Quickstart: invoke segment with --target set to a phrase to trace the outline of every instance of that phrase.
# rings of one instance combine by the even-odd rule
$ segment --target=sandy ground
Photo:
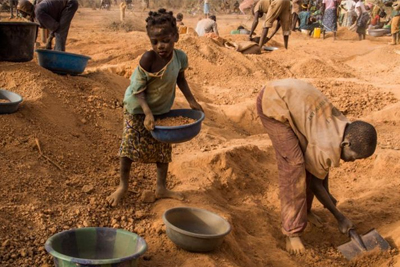
[[[219,46],[205,38],[182,36],[176,46],[188,54],[190,62],[187,76],[191,89],[205,109],[206,116],[201,133],[190,142],[174,145],[173,158],[169,171],[168,186],[185,194],[186,201],[164,200],[148,203],[142,200],[142,192],[155,189],[155,165],[134,165],[129,194],[118,208],[109,208],[104,198],[113,191],[119,179],[119,164],[118,151],[122,130],[122,100],[131,73],[138,63],[140,55],[151,46],[143,29],[145,13],[128,12],[127,16],[140,31],[128,32],[111,30],[108,26],[119,17],[118,10],[98,11],[81,8],[74,17],[67,46],[68,51],[87,55],[92,58],[84,74],[79,76],[60,76],[38,66],[36,59],[26,63],[0,62],[0,87],[21,94],[25,100],[16,114],[0,115],[0,266],[52,266],[52,260],[44,249],[45,240],[56,232],[82,226],[101,226],[123,228],[137,233],[146,239],[149,249],[141,260],[141,266],[223,267],[250,266],[400,266],[398,247],[400,243],[400,200],[399,196],[400,152],[399,130],[400,112],[398,79],[400,72],[400,47],[389,46],[390,37],[372,38],[359,42],[355,33],[340,28],[337,42],[328,33],[327,40],[311,39],[299,33],[291,34],[288,51],[282,48],[283,39],[279,32],[269,44],[282,49],[261,55],[244,55]],[[280,226],[277,173],[273,148],[255,113],[255,99],[263,84],[268,80],[293,77],[309,81],[323,91],[341,111],[351,119],[361,118],[375,124],[379,137],[377,151],[371,158],[343,164],[331,172],[331,191],[339,201],[338,206],[357,226],[361,234],[375,227],[390,243],[394,249],[384,253],[372,252],[352,262],[346,261],[335,248],[349,239],[340,234],[333,216],[315,201],[314,210],[324,221],[324,228],[307,227],[304,236],[307,253],[302,256],[290,256],[285,251]],[[167,238],[161,216],[166,209],[178,206],[190,206],[202,208],[218,213],[231,223],[232,231],[216,251],[205,254],[190,253],[178,248]],[[244,36],[229,36],[229,32],[241,24],[251,26],[246,16],[225,15],[218,18],[221,35],[231,40],[242,40]],[[175,107],[189,107],[182,95],[178,92]],[[198,18],[185,16],[184,23],[194,27]],[[42,152],[49,160],[40,156],[35,140],[39,140]]]

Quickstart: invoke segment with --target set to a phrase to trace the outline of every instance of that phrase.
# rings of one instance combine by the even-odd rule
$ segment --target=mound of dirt
[[[329,81],[313,81],[314,85],[322,91],[342,113],[350,118],[357,118],[362,117],[377,111],[381,110],[388,105],[398,102],[393,93],[381,91],[375,87],[369,84],[362,84],[348,81],[344,82],[336,80]]]
[[[297,61],[290,69],[297,77],[304,78],[306,77],[311,78],[337,78],[342,77],[349,78],[354,76],[350,73],[346,72],[337,69],[333,66],[327,63],[320,59],[314,59],[307,58]]]

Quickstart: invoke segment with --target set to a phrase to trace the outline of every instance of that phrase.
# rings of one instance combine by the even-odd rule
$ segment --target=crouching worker
[[[290,0],[260,0],[253,9],[254,18],[251,29],[249,35],[249,40],[254,40],[252,37],[257,26],[260,18],[266,13],[266,18],[263,26],[263,30],[259,42],[259,47],[260,52],[264,44],[268,42],[274,36],[281,26],[284,38],[284,45],[287,50],[288,46],[288,42],[290,33],[291,19]],[[267,37],[269,29],[273,26],[274,21],[278,21],[274,31],[269,38]]]
[[[173,48],[179,37],[175,18],[172,12],[168,12],[163,8],[156,12],[149,12],[146,28],[153,49],[143,54],[137,67],[131,77],[131,82],[125,93],[124,102],[124,124],[122,140],[120,151],[120,183],[116,191],[109,196],[107,200],[111,206],[116,206],[127,191],[132,162],[153,163],[157,164],[157,177],[156,198],[165,198],[184,199],[180,193],[167,190],[166,185],[168,166],[171,161],[172,146],[168,143],[162,143],[153,138],[150,131],[154,129],[155,123],[154,116],[169,112],[174,102],[176,84],[179,87],[192,109],[203,110],[192,94],[185,77],[185,71],[188,66],[188,57],[183,51]]]
[[[22,16],[31,20],[32,21],[36,20],[40,25],[40,27],[50,30],[50,35],[46,43],[46,49],[52,49],[52,38],[56,38],[54,50],[59,51],[65,51],[67,37],[71,22],[78,8],[78,0],[44,0],[35,5],[27,0],[20,0],[17,9],[21,12]]]
[[[328,185],[329,168],[339,166],[339,160],[350,161],[369,157],[374,153],[377,142],[377,134],[374,126],[362,121],[350,122],[340,111],[336,109],[322,93],[310,84],[296,79],[285,79],[269,82],[260,93],[257,100],[257,111],[263,125],[271,140],[276,153],[276,159],[278,167],[281,208],[282,231],[286,236],[286,248],[291,254],[303,253],[305,248],[300,237],[309,221],[318,226],[322,226],[320,220],[311,210],[314,195],[336,218],[340,232],[346,234],[356,226],[336,208],[336,200],[330,193]]]

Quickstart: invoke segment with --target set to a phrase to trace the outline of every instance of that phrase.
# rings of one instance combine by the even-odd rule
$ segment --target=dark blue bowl
[[[5,90],[0,89],[0,99],[5,99],[11,102],[1,103],[0,104],[0,114],[8,114],[13,113],[17,111],[20,103],[22,102],[23,98],[19,95],[13,92]]]
[[[204,113],[200,111],[189,109],[177,109],[161,115],[155,116],[155,119],[160,119],[168,117],[176,117],[180,116],[190,118],[196,120],[196,122],[190,124],[178,126],[155,126],[154,130],[150,132],[154,138],[159,141],[169,143],[179,143],[188,141],[195,137],[200,131],[202,122],[205,117]]]
[[[58,74],[63,74],[76,75],[81,74],[85,70],[88,60],[91,59],[90,57],[78,54],[71,53],[51,50],[37,49],[36,51],[38,55],[38,60],[40,66]]]

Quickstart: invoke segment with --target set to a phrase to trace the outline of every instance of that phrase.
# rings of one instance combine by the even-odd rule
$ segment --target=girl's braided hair
[[[170,26],[173,33],[173,34],[177,34],[178,32],[176,23],[176,19],[173,15],[173,11],[166,11],[166,9],[162,8],[163,9],[159,9],[156,13],[155,11],[151,11],[149,12],[149,16],[146,20],[147,23],[146,28],[148,34],[150,32],[149,31],[152,27],[160,25],[166,25]]]

